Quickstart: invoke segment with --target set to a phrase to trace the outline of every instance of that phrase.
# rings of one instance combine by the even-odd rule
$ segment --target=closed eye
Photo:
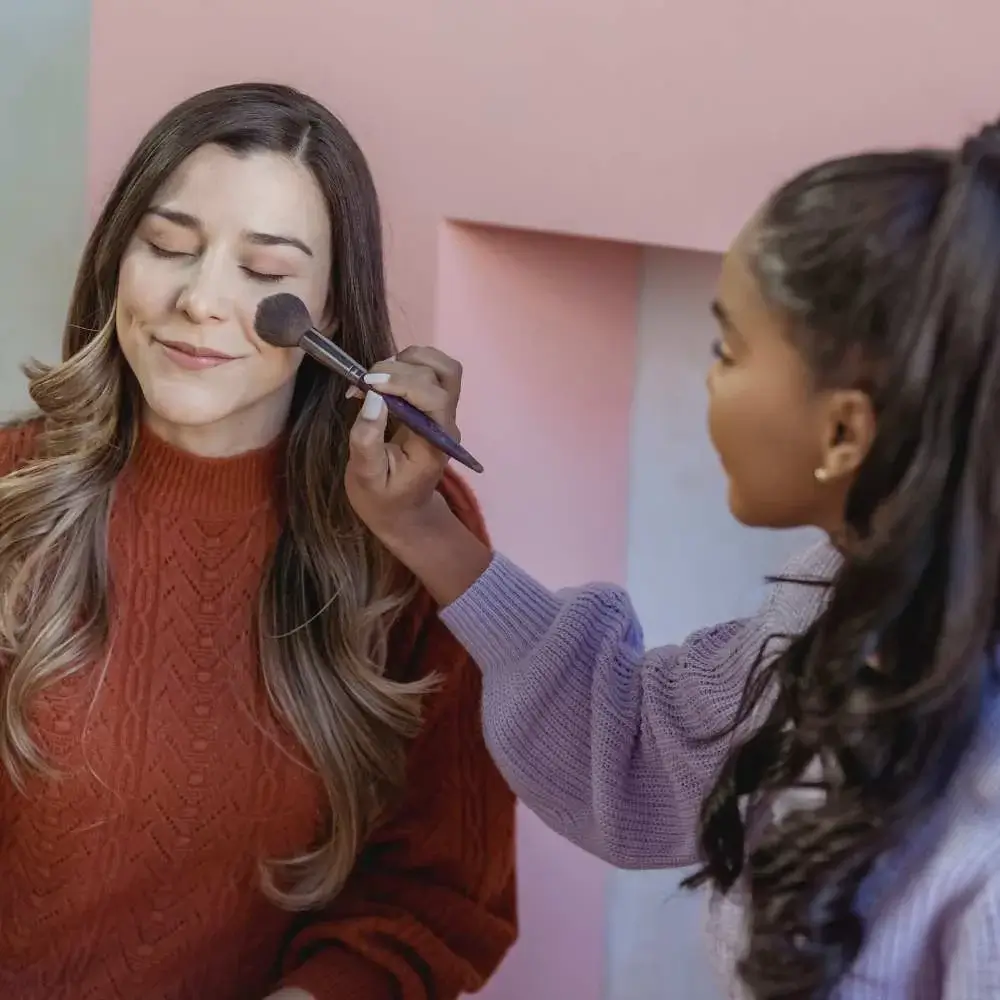
[[[259,272],[247,267],[241,267],[242,271],[253,280],[264,283],[275,283],[284,280],[287,276],[283,274],[272,274]]]
[[[147,239],[147,244],[154,255],[163,259],[174,260],[189,258],[195,256],[193,253],[171,250],[165,248]],[[282,274],[275,274],[260,272],[247,267],[242,267],[241,270],[252,280],[263,283],[276,283],[288,276]]]
[[[151,241],[147,241],[147,244],[154,255],[164,259],[179,259],[193,256],[192,254],[185,252],[168,250],[156,244]]]
[[[711,349],[713,355],[718,361],[724,365],[729,365],[733,363],[733,360],[726,350],[725,346],[721,339],[717,339],[712,342]]]

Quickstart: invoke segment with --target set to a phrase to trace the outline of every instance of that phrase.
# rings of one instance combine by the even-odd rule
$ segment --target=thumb
[[[367,484],[383,484],[387,478],[389,469],[388,453],[385,438],[388,416],[388,410],[382,397],[374,392],[368,391],[350,434],[349,442],[350,456],[349,467],[356,477]]]

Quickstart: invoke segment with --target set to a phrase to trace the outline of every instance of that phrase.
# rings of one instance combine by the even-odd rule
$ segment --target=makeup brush
[[[287,348],[299,347],[322,365],[344,377],[349,383],[363,392],[376,392],[382,397],[390,413],[399,421],[445,454],[477,473],[483,473],[483,466],[476,459],[433,420],[402,397],[380,392],[377,387],[368,385],[364,380],[368,372],[364,367],[315,328],[307,308],[300,298],[288,293],[279,293],[263,299],[258,305],[254,326],[259,337],[272,346]]]

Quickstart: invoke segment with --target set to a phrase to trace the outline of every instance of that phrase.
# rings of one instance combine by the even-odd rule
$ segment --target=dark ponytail
[[[878,419],[877,437],[848,497],[842,564],[822,616],[769,666],[771,707],[764,724],[732,751],[703,807],[701,837],[704,867],[689,883],[708,882],[725,893],[743,876],[749,893],[749,941],[739,972],[754,997],[826,1000],[848,972],[864,941],[858,890],[878,858],[900,843],[941,795],[974,733],[987,678],[995,673],[1000,563],[1000,134],[991,126],[952,153],[924,151],[862,155],[825,163],[800,174],[774,194],[760,220],[754,266],[765,299],[791,316],[796,342],[820,386],[862,386],[871,396]],[[740,806],[747,803],[756,817],[777,796],[811,787],[823,791],[819,802],[766,821],[749,845]]]

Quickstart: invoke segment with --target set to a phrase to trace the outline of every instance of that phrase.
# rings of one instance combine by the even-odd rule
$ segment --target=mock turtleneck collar
[[[182,450],[160,438],[143,423],[135,449],[123,474],[124,483],[139,496],[144,506],[172,513],[185,513],[202,517],[230,517],[248,513],[275,502],[280,494],[279,488],[285,438],[281,436],[263,448],[226,458],[205,458]]]

